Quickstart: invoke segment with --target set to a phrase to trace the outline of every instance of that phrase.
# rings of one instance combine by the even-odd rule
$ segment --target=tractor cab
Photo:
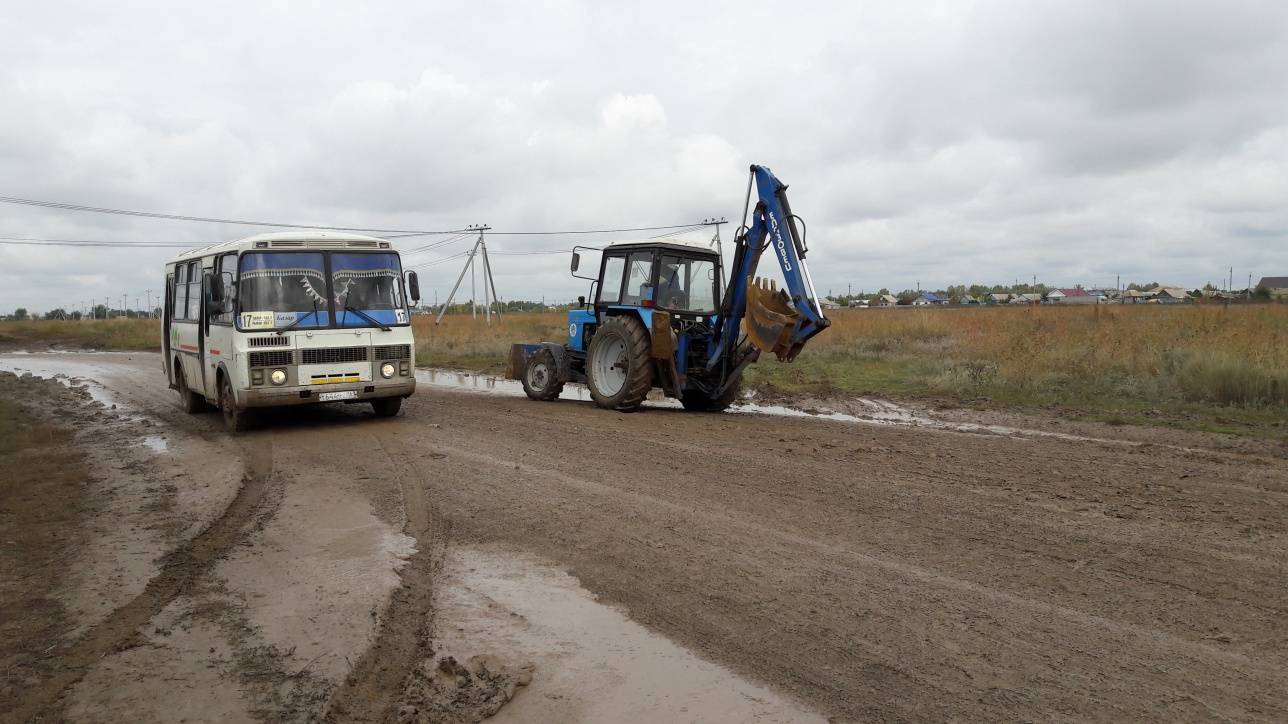
[[[720,258],[716,252],[703,246],[675,243],[656,243],[638,242],[613,245],[603,250],[599,274],[592,285],[591,304],[597,317],[633,308],[657,309],[686,317],[698,318],[715,314],[721,294]],[[579,254],[574,254],[573,269],[575,275]]]

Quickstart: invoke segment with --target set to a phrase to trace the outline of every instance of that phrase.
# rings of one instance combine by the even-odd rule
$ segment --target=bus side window
[[[193,261],[188,263],[188,274],[187,309],[186,320],[201,320],[201,269],[199,261]]]
[[[187,266],[183,264],[177,264],[173,278],[172,318],[176,320],[181,320],[185,319],[187,304],[186,300],[187,284]]]

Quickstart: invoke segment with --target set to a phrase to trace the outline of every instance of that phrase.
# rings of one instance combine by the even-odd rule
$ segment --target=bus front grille
[[[405,344],[403,345],[396,345],[378,346],[374,348],[375,359],[380,361],[391,360],[401,360],[410,358],[410,346]]]
[[[288,350],[282,351],[269,351],[253,352],[249,353],[249,367],[285,366],[292,364],[292,352]]]
[[[301,364],[331,364],[367,361],[368,357],[368,347],[340,347],[338,348],[328,348],[306,349],[301,350]]]
[[[289,346],[291,342],[290,338],[285,336],[272,336],[268,337],[253,337],[248,339],[248,343],[250,347],[266,347]]]

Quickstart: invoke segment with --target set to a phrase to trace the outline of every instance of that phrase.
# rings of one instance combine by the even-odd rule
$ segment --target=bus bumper
[[[391,397],[409,397],[415,392],[416,382],[414,377],[386,381],[271,388],[257,388],[240,391],[238,402],[241,408],[254,408],[314,404],[322,402],[358,402]],[[324,400],[321,396],[325,393],[351,393],[356,393],[351,397],[338,400]]]

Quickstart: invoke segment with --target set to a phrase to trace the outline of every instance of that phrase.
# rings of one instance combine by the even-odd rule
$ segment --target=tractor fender
[[[541,342],[533,344],[516,343],[512,345],[507,373],[509,379],[521,380],[530,359],[543,350],[549,350],[556,362],[559,379],[564,382],[573,380],[571,368],[571,356],[564,345],[552,342]]]
[[[558,370],[558,379],[562,382],[572,381],[573,377],[571,366],[571,357],[566,346],[557,343],[549,342],[544,342],[539,345],[542,348],[550,351],[556,363]]]

